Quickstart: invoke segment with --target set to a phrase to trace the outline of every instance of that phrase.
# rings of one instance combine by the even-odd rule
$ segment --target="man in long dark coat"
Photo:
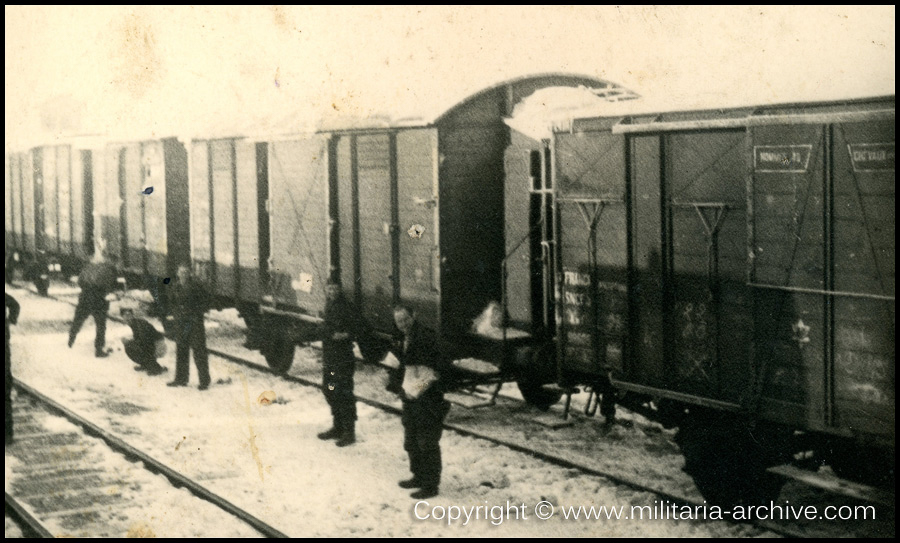
[[[420,488],[410,496],[418,500],[437,496],[442,468],[441,455],[439,443],[443,428],[443,421],[449,410],[449,403],[444,400],[443,393],[450,371],[450,366],[439,350],[434,332],[417,322],[413,312],[405,306],[397,306],[394,310],[394,320],[399,333],[395,336],[392,352],[400,362],[400,368],[391,372],[389,389],[399,393],[402,399],[402,422],[404,429],[404,448],[409,455],[412,478],[399,483],[400,488]],[[421,376],[419,380],[411,380],[412,375]]]
[[[173,303],[176,346],[176,374],[173,382],[168,383],[168,386],[188,386],[190,370],[190,351],[193,350],[193,358],[198,371],[199,383],[199,390],[208,390],[211,381],[208,364],[208,355],[204,323],[204,315],[209,309],[209,293],[203,282],[194,276],[189,266],[183,264],[178,269],[172,297]]]
[[[72,324],[69,332],[68,347],[72,347],[78,333],[88,316],[93,316],[96,328],[96,332],[94,345],[96,357],[108,357],[108,352],[105,348],[105,338],[107,314],[109,307],[107,296],[117,288],[117,278],[115,269],[99,257],[86,265],[79,276],[79,285],[81,289]]]
[[[16,299],[9,294],[5,294],[5,305],[6,309],[5,324],[5,385],[6,389],[5,410],[5,444],[11,443],[14,437],[11,395],[13,383],[13,377],[11,373],[10,324],[16,325],[20,311],[20,306]]]
[[[355,357],[353,349],[353,342],[362,328],[362,322],[351,304],[344,298],[340,284],[330,283],[326,287],[326,296],[327,300],[324,318],[323,333],[323,392],[331,410],[333,422],[332,428],[317,435],[321,440],[337,439],[337,447],[343,447],[355,443],[356,400],[353,390],[354,385]]]

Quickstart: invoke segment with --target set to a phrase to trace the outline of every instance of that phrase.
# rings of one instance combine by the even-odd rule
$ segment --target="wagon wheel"
[[[261,345],[260,350],[273,372],[279,375],[284,375],[289,371],[293,362],[295,350],[295,344],[287,326],[265,319],[259,319],[260,326],[265,326],[265,330],[257,327],[258,340]]]
[[[893,489],[895,481],[895,456],[893,451],[872,447],[854,446],[850,443],[835,443],[830,446],[826,454],[828,462],[835,474],[843,478],[869,485]]]
[[[287,374],[292,365],[295,351],[295,344],[287,338],[271,339],[263,349],[263,354],[269,366],[275,374],[282,375]]]
[[[552,348],[546,347],[537,348],[525,347],[516,351],[516,365],[519,369],[517,385],[526,403],[543,411],[547,411],[551,406],[559,401],[562,396],[562,391],[544,389],[543,385],[554,382],[554,358]]]
[[[782,441],[785,436],[777,429],[761,427],[751,428],[739,417],[730,413],[695,411],[686,417],[675,438],[685,458],[684,471],[692,477],[698,489],[708,502],[725,507],[765,504],[777,498],[783,484],[783,479],[767,472],[767,468],[778,463],[786,449]]]

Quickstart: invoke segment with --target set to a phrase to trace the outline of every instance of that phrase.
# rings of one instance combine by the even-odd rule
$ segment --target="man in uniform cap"
[[[176,344],[176,372],[175,379],[167,385],[177,387],[188,385],[190,370],[190,351],[193,350],[194,361],[198,371],[199,383],[199,391],[208,390],[211,381],[209,371],[204,319],[204,315],[209,309],[210,298],[207,288],[203,282],[195,276],[189,265],[180,265],[178,269],[173,291],[174,320]]]
[[[326,305],[323,328],[323,392],[331,410],[333,422],[332,428],[317,435],[321,440],[337,439],[337,447],[344,447],[355,443],[355,423],[357,419],[356,402],[353,390],[354,385],[355,357],[353,349],[353,341],[359,334],[363,325],[356,311],[343,295],[340,283],[330,282],[326,286]]]

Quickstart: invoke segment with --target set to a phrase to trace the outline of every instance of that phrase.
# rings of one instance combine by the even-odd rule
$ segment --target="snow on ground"
[[[5,538],[23,538],[24,536],[20,526],[11,518],[7,514],[5,517]]]
[[[132,462],[109,448],[99,439],[82,435],[81,429],[62,417],[47,414],[36,410],[33,414],[34,420],[42,429],[51,434],[75,434],[80,436],[71,444],[50,451],[61,462],[70,463],[76,469],[102,468],[102,473],[97,475],[98,488],[84,489],[88,492],[95,492],[112,499],[108,508],[91,507],[90,512],[99,516],[99,521],[93,525],[86,525],[88,515],[35,514],[49,531],[59,537],[78,537],[105,534],[121,537],[198,537],[207,536],[230,537],[261,537],[256,530],[210,503],[197,498],[185,489],[173,487],[167,478],[147,471],[141,462]],[[35,482],[33,473],[24,465],[37,452],[42,459],[41,448],[26,449],[28,441],[24,439],[6,448],[5,475],[6,490],[14,495],[33,492],[37,485],[46,484],[46,480]],[[54,490],[47,502],[53,504],[60,499],[79,497],[70,487],[63,485],[62,489]]]
[[[563,520],[559,513],[560,506],[655,506],[656,496],[611,484],[608,480],[553,466],[527,455],[445,430],[442,442],[444,472],[440,495],[417,509],[421,517],[435,506],[500,506],[526,504],[527,519],[506,519],[498,526],[488,520],[454,521],[416,518],[415,501],[395,483],[409,476],[399,418],[359,403],[358,444],[341,450],[314,437],[331,422],[328,409],[320,391],[210,357],[213,386],[206,392],[196,390],[196,372],[192,364],[190,388],[166,388],[174,373],[174,344],[161,362],[171,370],[158,378],[135,372],[115,339],[129,335],[124,325],[110,321],[107,345],[118,348],[108,359],[92,358],[93,320],[84,326],[73,349],[66,349],[66,332],[74,307],[14,290],[23,307],[20,326],[13,328],[13,374],[177,470],[199,480],[212,490],[292,536],[493,536],[516,537],[551,536],[757,536],[759,529],[720,522],[657,520]],[[533,509],[540,501],[550,501],[558,513],[547,522],[536,519]],[[298,350],[297,371],[313,371],[308,351]],[[276,393],[273,403],[257,401],[266,390]],[[465,419],[465,411],[455,406],[450,415]],[[591,445],[583,435],[573,448]],[[512,431],[537,433],[543,430],[517,428]]]

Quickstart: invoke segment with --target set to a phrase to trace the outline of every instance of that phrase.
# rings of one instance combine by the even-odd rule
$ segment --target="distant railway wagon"
[[[91,163],[92,145],[86,141],[73,144],[61,144],[36,147],[28,151],[7,154],[6,212],[7,216],[7,249],[13,252],[13,260],[20,259],[30,274],[60,273],[67,276],[77,273],[81,265],[94,253],[93,222],[93,169]]]
[[[188,194],[187,155],[182,144],[173,139],[125,143],[106,143],[92,139],[63,144],[35,147],[28,151],[8,154],[6,198],[7,224],[6,246],[23,264],[22,269],[34,279],[40,275],[59,274],[67,278],[78,274],[82,265],[96,254],[103,254],[134,285],[159,291],[155,284],[174,274],[174,262],[189,262]]]
[[[35,249],[34,230],[34,193],[30,178],[26,179],[32,170],[26,166],[29,156],[27,152],[15,152],[6,154],[6,184],[5,191],[6,213],[6,248],[8,253],[18,253],[22,255]]]
[[[552,176],[534,175],[530,188],[531,252],[542,250],[543,267],[533,268],[531,287],[520,285],[521,297],[556,315],[556,365],[562,384],[591,383],[591,376],[611,375],[618,389],[631,393],[633,403],[656,397],[682,427],[688,464],[702,488],[719,497],[762,491],[760,468],[793,451],[776,439],[776,428],[832,437],[813,444],[840,470],[864,470],[876,464],[881,474],[892,473],[894,438],[894,99],[868,101],[576,119],[569,130],[555,132],[550,147]],[[851,456],[840,437],[869,444],[868,456]],[[764,422],[752,439],[738,420]],[[546,303],[552,281],[554,304]],[[546,193],[552,194],[553,206],[546,206]]]

